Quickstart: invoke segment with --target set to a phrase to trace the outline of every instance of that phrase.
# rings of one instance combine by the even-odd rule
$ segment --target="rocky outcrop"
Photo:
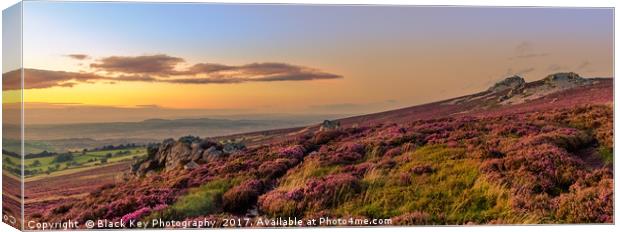
[[[529,83],[525,83],[522,79],[519,80],[516,76],[507,79],[497,84],[490,89],[500,90],[506,90],[510,86],[512,86],[508,92],[498,97],[498,101],[502,104],[519,104],[528,101],[544,97],[557,92],[581,86],[588,85],[594,82],[590,79],[584,78],[573,72],[565,72],[561,73],[557,73],[549,75],[541,80]]]
[[[172,139],[168,139],[159,144],[149,146],[147,150],[147,157],[143,159],[135,160],[131,167],[131,172],[136,175],[142,176],[152,172],[156,172],[162,170],[169,170],[182,168],[187,169],[192,169],[196,168],[200,165],[227,155],[244,150],[245,146],[241,143],[228,143],[222,144],[205,139],[201,139],[197,137],[189,136],[180,138],[176,141]]]
[[[556,87],[573,87],[577,85],[581,85],[590,83],[590,80],[586,79],[582,77],[576,73],[572,72],[566,72],[564,73],[557,73],[549,75],[543,79],[543,80],[546,85],[550,85]]]
[[[507,90],[520,89],[524,87],[526,83],[525,80],[521,77],[516,75],[507,78],[499,82],[498,82],[488,89],[487,91],[494,92],[499,92]]]
[[[336,129],[340,128],[340,122],[336,121],[324,120],[319,129],[319,131],[327,131]]]

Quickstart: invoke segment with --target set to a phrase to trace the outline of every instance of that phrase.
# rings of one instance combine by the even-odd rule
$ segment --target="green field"
[[[78,152],[58,154],[53,156],[36,158],[29,158],[24,160],[24,173],[26,178],[57,174],[60,172],[72,171],[80,169],[111,164],[119,162],[128,161],[146,155],[146,149],[143,147],[136,147],[134,148],[130,148],[110,150]],[[11,173],[15,175],[19,175],[19,158],[14,157],[3,154],[3,165],[5,170],[10,170]],[[64,159],[58,157],[63,155]]]

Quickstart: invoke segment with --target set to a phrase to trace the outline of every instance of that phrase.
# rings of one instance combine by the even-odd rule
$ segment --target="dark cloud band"
[[[91,58],[88,55],[84,54],[67,54],[66,56],[70,58],[78,60],[83,60]]]
[[[186,84],[223,84],[253,82],[302,81],[333,79],[343,78],[342,76],[325,72],[315,69],[291,64],[270,62],[262,63],[254,63],[237,66],[209,63],[198,63],[184,70],[176,70],[177,64],[184,62],[185,59],[164,55],[130,57],[124,56],[114,56],[101,59],[89,65],[97,72],[74,72],[33,69],[24,69],[24,89],[36,89],[56,87],[71,87],[80,83],[90,83],[101,81],[108,83],[127,82],[152,82]],[[3,90],[19,89],[21,85],[20,70],[15,70],[3,74]]]
[[[164,76],[173,75],[178,73],[174,69],[177,64],[184,62],[184,59],[161,54],[158,55],[132,56],[112,56],[101,59],[96,63],[90,64],[90,67],[101,71],[106,71],[112,73],[146,74]]]

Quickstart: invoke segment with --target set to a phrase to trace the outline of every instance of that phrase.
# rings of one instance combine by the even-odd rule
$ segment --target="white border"
[[[131,0],[119,1],[117,0],[113,2],[191,2],[246,3],[264,3],[319,4],[378,4],[383,5],[387,4],[404,5],[439,5],[462,6],[543,6],[566,7],[616,7],[617,2],[608,0],[589,0],[585,1],[571,0],[486,0],[417,0],[413,1],[401,0],[258,0],[254,1],[240,0],[219,0],[215,1],[195,0],[151,0],[147,1],[143,0]],[[369,228],[314,228],[309,230],[316,231],[331,231],[333,230],[344,231],[441,231],[539,231],[543,230],[547,232],[559,231],[563,232],[581,231],[617,231],[616,225],[544,225],[540,226],[452,226],[430,227],[391,227]],[[0,8],[4,9],[18,2],[17,0],[0,0]],[[234,229],[234,231],[285,231],[285,229]],[[19,231],[3,223],[0,223],[0,231]],[[618,82],[614,81],[614,109],[618,103],[615,97],[619,86]],[[617,31],[618,23],[618,19],[614,17],[614,32]],[[614,122],[619,122],[620,116],[614,111]],[[618,50],[614,45],[614,57],[618,56]],[[614,159],[614,166],[616,170],[618,166],[618,159]],[[615,208],[619,208],[617,195],[615,198]],[[618,63],[614,61],[614,74],[618,67]],[[615,192],[618,192],[618,183],[615,182]],[[614,141],[617,141],[618,134],[616,132],[614,136]],[[173,231],[171,230],[144,230],[147,231]],[[614,131],[616,131],[618,123],[614,123]],[[614,44],[618,43],[618,37],[615,37]],[[81,0],[94,2],[97,0]],[[213,229],[220,231],[226,229]],[[619,220],[616,216],[615,221]],[[2,117],[0,113],[0,122]]]

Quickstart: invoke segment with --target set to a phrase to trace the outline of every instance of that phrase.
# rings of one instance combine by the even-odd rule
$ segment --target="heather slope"
[[[149,149],[147,158],[135,164],[134,174],[127,174],[124,181],[103,187],[82,200],[70,202],[33,217],[43,220],[70,219],[84,220],[97,219],[121,220],[158,218],[180,220],[184,219],[246,217],[254,219],[265,217],[285,217],[316,218],[321,216],[367,218],[391,218],[394,224],[409,225],[434,224],[613,223],[613,136],[612,81],[608,79],[589,80],[573,85],[574,75],[558,75],[533,83],[506,84],[507,88],[410,108],[340,120],[341,127],[322,130],[310,127],[291,134],[247,147],[233,146],[211,140],[192,137],[166,141],[159,146]],[[545,92],[535,98],[528,97]]]

